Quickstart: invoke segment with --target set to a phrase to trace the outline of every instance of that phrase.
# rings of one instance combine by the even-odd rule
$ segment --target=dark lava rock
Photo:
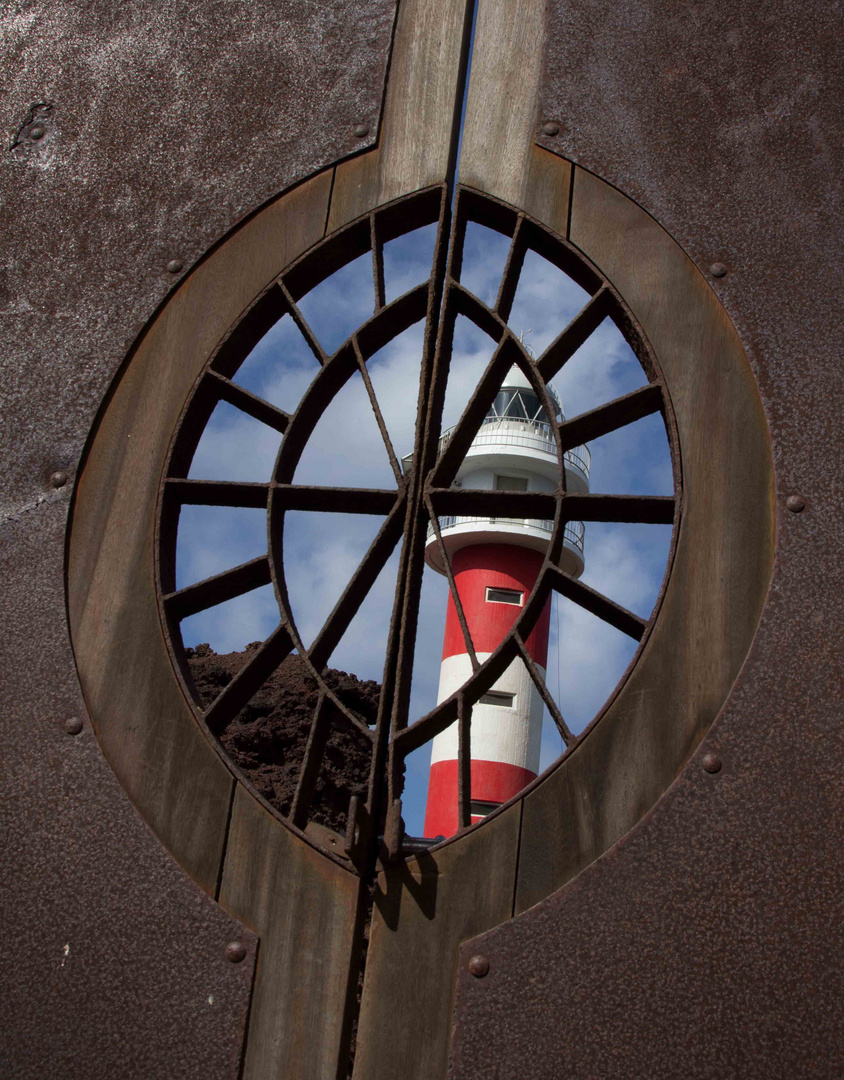
[[[228,755],[264,797],[285,816],[289,813],[319,693],[319,686],[299,655],[290,655],[285,660],[243,710],[220,731],[215,732]],[[365,795],[371,760],[372,743],[361,730],[339,713],[334,713],[309,818],[336,831],[344,833],[350,795]],[[262,643],[254,642],[241,652],[217,655],[207,643],[185,650],[197,697],[202,706],[208,706]],[[381,687],[377,682],[359,680],[355,675],[328,668],[322,673],[326,684],[347,709],[369,726],[375,723]]]

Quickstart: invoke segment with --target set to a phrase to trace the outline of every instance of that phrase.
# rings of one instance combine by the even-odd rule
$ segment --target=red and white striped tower
[[[550,538],[552,522],[538,520],[451,517],[440,519],[442,534],[477,658],[482,663],[497,648],[517,619],[537,579]],[[542,734],[543,702],[523,662],[517,659],[473,708],[471,724],[471,805],[473,823],[512,797],[538,775]],[[558,485],[558,464],[554,440],[540,401],[517,366],[510,370],[456,477],[455,486],[486,490],[554,491]],[[425,836],[451,835],[458,830],[458,778],[457,725],[453,724],[433,740],[425,823]],[[449,596],[437,703],[447,699],[469,679],[472,671],[453,598]],[[544,678],[547,661],[550,615],[550,599],[525,645]],[[582,523],[572,523],[566,528],[562,569],[576,577],[584,570]],[[583,446],[565,454],[567,491],[588,492],[589,454]],[[426,547],[426,561],[434,570],[445,573],[436,539],[432,533]],[[548,388],[561,416],[556,391]],[[447,432],[441,437],[441,449],[451,434]]]

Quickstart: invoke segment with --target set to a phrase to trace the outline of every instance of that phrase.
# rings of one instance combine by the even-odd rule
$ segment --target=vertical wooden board
[[[538,0],[485,0],[479,4],[460,163],[460,181],[510,203],[538,218],[559,234],[564,235],[568,216],[570,167],[561,168],[559,159],[533,144],[544,35],[544,5]]]
[[[433,854],[390,868],[379,875],[372,919],[353,1077],[357,1080],[436,1080],[446,1076],[458,948],[461,942],[503,922],[511,916],[517,863],[521,803],[517,803],[496,819]]]
[[[455,138],[455,121],[458,117],[461,61],[471,18],[471,5],[465,0],[407,0],[400,4],[388,80],[379,148],[337,166],[328,231],[333,231],[378,205],[414,191],[445,180]]]
[[[257,802],[241,785],[235,795],[220,894],[220,904],[261,935],[247,1038],[243,1080],[272,1080],[295,1076],[296,1080],[336,1080],[345,1054],[343,1032],[356,983],[361,887],[360,878],[323,856],[293,834]]]
[[[668,387],[677,423],[683,474],[683,512],[673,567],[658,620],[634,671],[604,716],[547,780],[526,798],[516,905],[519,912],[548,896],[629,831],[671,783],[718,713],[745,657],[756,628],[771,571],[773,552],[773,474],[766,426],[759,395],[738,336],[717,299],[689,259],[657,223],[621,193],[591,175],[576,169],[570,238],[619,289],[653,345]]]
[[[191,274],[150,328],[115,387],[78,482],[71,531],[68,567],[68,604],[75,654],[86,701],[106,756],[130,797],[170,852],[208,892],[217,886],[233,777],[198,726],[174,676],[161,631],[154,583],[154,542],[157,491],[170,439],[189,391],[218,340],[249,303],[289,261],[323,236],[331,178],[328,172],[299,187],[248,222]]]

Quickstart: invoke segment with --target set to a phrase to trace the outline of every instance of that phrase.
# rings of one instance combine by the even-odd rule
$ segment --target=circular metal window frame
[[[347,847],[356,865],[371,868],[376,851],[394,858],[401,852],[400,793],[404,758],[450,724],[458,723],[461,829],[447,844],[491,821],[540,784],[602,719],[638,662],[660,608],[672,566],[682,507],[680,452],[671,404],[653,348],[615,288],[576,248],[516,208],[465,187],[458,190],[451,227],[447,188],[440,184],[378,208],[323,239],[279,274],[235,322],[208,360],[187,401],[174,434],[158,501],[156,587],[172,662],[197,719],[232,773],[275,817],[305,839],[310,801],[333,717],[340,713],[373,743],[368,795],[351,824]],[[474,671],[468,683],[427,715],[407,724],[407,706],[413,649],[426,534],[431,523],[444,556],[438,516],[459,511],[464,502],[476,513],[554,519],[547,554],[536,585],[512,631],[486,661],[479,665],[463,622]],[[611,318],[636,355],[649,382],[644,387],[570,421],[552,425],[560,472],[560,487],[554,495],[473,492],[451,488],[454,475],[504,375],[515,363],[527,378],[550,418],[555,412],[546,384],[606,318]],[[566,751],[528,787],[478,824],[470,824],[470,755],[471,707],[518,657],[524,661],[566,744]],[[573,737],[524,644],[553,589],[638,641],[637,651],[605,704],[580,736]],[[221,745],[215,733],[235,717],[290,651],[300,653],[320,691],[290,813],[285,815],[261,796]],[[322,631],[307,649],[301,640],[287,596],[282,549],[284,514],[292,509],[384,513],[386,519],[367,556]],[[567,522],[581,520],[672,524],[672,540],[660,592],[649,619],[642,619],[562,572],[558,566]],[[396,491],[295,485],[296,466],[325,408],[356,371],[362,374],[397,477]],[[272,581],[280,612],[280,624],[212,704],[199,705],[179,633],[180,619]],[[392,549],[402,543],[399,584],[388,643],[384,687],[390,694],[373,731],[343,705],[321,677],[331,654]],[[567,494],[563,454],[578,445],[657,412],[664,421],[673,467],[674,495],[665,497]],[[179,508],[187,504],[267,507],[269,548],[266,556],[180,590],[174,586]],[[276,429],[282,437],[273,477],[266,485],[187,479],[194,453],[213,410],[223,400]],[[366,364],[388,341],[424,317],[426,326],[415,446],[410,471],[401,473],[367,376]],[[535,251],[570,276],[590,297],[583,310],[536,361],[506,326],[526,252]],[[258,340],[285,315],[291,315],[322,368],[291,416],[242,389],[232,378]],[[329,357],[297,306],[302,296],[343,266],[369,251],[372,257],[376,312]],[[455,318],[465,316],[495,341],[494,355],[445,452],[437,452]],[[385,302],[383,247],[391,239],[433,222],[439,226],[430,278],[389,304]],[[460,283],[464,238],[470,221],[509,237],[508,260],[494,307],[487,306]],[[364,826],[387,815],[386,849]],[[316,840],[317,848],[334,859],[338,855]],[[460,612],[453,575],[448,582]]]
[[[535,223],[607,280],[658,358],[670,397],[683,471],[682,515],[656,619],[634,664],[577,744],[508,806],[434,853],[442,874],[454,859],[518,844],[517,911],[543,898],[622,838],[657,801],[687,762],[730,693],[753,638],[770,577],[773,557],[773,471],[769,436],[757,386],[737,333],[712,289],[676,242],[648,214],[617,190],[559,158],[531,183],[528,203]],[[163,631],[156,588],[156,508],[175,429],[214,352],[272,283],[324,239],[328,220],[342,226],[348,218],[327,170],[289,191],[239,226],[195,267],[143,330],[109,391],[89,440],[75,489],[68,539],[68,617],[81,686],[97,738],[123,788],[168,850],[205,889],[216,896],[234,841],[241,866],[267,859],[315,860],[309,872],[341,892],[351,865],[321,835],[307,835],[281,821],[231,769],[201,724],[176,674]],[[253,851],[242,844],[259,822],[265,840]],[[373,197],[376,215],[394,205]]]

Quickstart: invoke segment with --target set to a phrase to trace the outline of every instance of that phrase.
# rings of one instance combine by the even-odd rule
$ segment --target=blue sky
[[[293,614],[306,645],[310,642],[342,592],[381,522],[377,517],[292,512],[285,521],[285,568]],[[609,696],[636,649],[632,641],[568,601],[554,598],[547,682],[573,732],[582,731]],[[395,481],[359,373],[337,395],[316,429],[294,477],[294,482],[391,488]],[[650,613],[663,577],[670,541],[670,526],[589,524],[587,528],[585,582],[644,617]],[[266,515],[260,510],[185,506],[179,525],[176,580],[181,587],[266,552]],[[653,416],[592,443],[592,492],[668,495],[672,493],[671,460],[661,419]],[[613,324],[606,320],[554,380],[568,418],[645,384],[646,378],[630,349]],[[281,436],[223,402],[217,408],[198,447],[190,473],[193,478],[264,481],[270,479]],[[536,254],[528,253],[509,324],[539,355],[589,298],[574,282]],[[260,341],[235,376],[236,382],[291,412],[318,371],[317,363],[289,316],[283,319]],[[398,457],[412,449],[423,325],[419,323],[391,342],[366,365]],[[299,307],[329,353],[371,315],[374,301],[370,257],[366,254],[304,297]],[[217,652],[229,652],[268,635],[278,622],[278,610],[270,585],[183,621],[185,645],[208,641]],[[364,678],[380,680],[399,551],[389,561],[329,663]],[[447,591],[445,579],[426,569],[419,624],[410,720],[431,710],[436,700]],[[492,352],[493,342],[462,317],[457,323],[443,427],[456,423]],[[485,301],[494,300],[509,241],[479,225],[468,226],[462,282]],[[388,301],[428,276],[435,228],[430,225],[386,245],[385,268]],[[403,808],[409,833],[421,833],[430,747],[424,747],[409,760]],[[549,719],[543,734],[543,769],[560,754],[560,738]]]

